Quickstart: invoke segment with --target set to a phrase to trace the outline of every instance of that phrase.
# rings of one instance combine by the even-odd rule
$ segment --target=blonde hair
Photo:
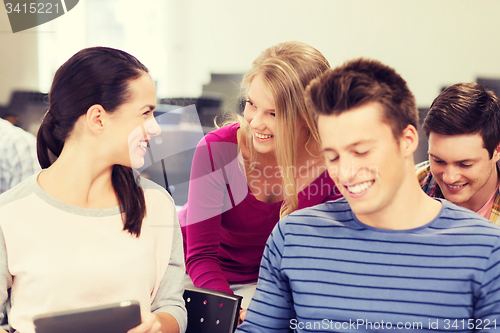
[[[260,73],[263,77],[266,91],[275,107],[276,115],[275,151],[278,165],[282,171],[282,176],[284,200],[280,210],[280,219],[294,211],[298,206],[298,194],[295,176],[296,155],[298,143],[298,133],[294,130],[300,120],[308,130],[309,136],[306,146],[311,142],[314,151],[318,151],[320,144],[319,134],[311,113],[307,110],[304,99],[304,92],[309,82],[330,68],[328,61],[318,50],[306,44],[298,42],[285,42],[271,47],[262,52],[258,58],[254,61],[252,67],[242,80],[242,87],[246,94],[255,76]],[[255,161],[257,154],[252,145],[252,135],[248,123],[240,116],[238,120],[241,124],[240,139],[245,140],[250,151],[250,159]]]

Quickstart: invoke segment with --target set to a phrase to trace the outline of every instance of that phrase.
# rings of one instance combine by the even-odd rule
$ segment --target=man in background
[[[418,178],[424,192],[433,197],[444,198],[458,205],[476,212],[495,224],[500,224],[499,214],[500,208],[499,184],[500,134],[500,103],[498,98],[493,92],[485,90],[479,83],[458,83],[447,88],[434,100],[424,121],[423,128],[428,138],[429,148],[429,160],[421,163],[416,166]]]
[[[41,169],[37,159],[35,137],[31,134],[5,120],[0,117],[0,194],[6,191],[35,173]]]

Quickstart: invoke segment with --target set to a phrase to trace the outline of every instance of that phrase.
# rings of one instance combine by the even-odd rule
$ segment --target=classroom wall
[[[265,1],[188,0],[185,6],[190,9],[175,17],[189,28],[183,32],[183,39],[177,41],[188,56],[181,52],[171,57],[188,70],[174,80],[183,82],[180,86],[178,93],[185,89],[194,95],[198,86],[191,86],[189,82],[205,82],[210,72],[244,72],[261,51],[271,45],[288,40],[297,40],[311,44],[323,53],[334,67],[349,59],[362,56],[378,59],[397,69],[407,81],[415,95],[420,106],[428,106],[444,86],[463,81],[474,81],[477,76],[500,77],[500,23],[500,1],[428,0],[380,0],[353,0],[347,1],[325,0],[303,1],[297,0]]]
[[[0,6],[0,105],[7,104],[9,100],[11,92],[16,89],[33,90],[38,90],[38,84],[37,37],[36,28],[29,31],[13,34],[8,19],[6,11],[3,10],[3,6]]]
[[[473,82],[477,76],[500,77],[499,45],[500,26],[497,22],[500,12],[500,2],[493,0],[474,1],[470,0],[348,0],[272,0],[156,0],[166,1],[164,37],[148,46],[153,54],[158,45],[167,45],[166,65],[162,83],[168,96],[197,97],[201,92],[201,87],[210,80],[210,73],[244,73],[263,49],[282,41],[297,40],[311,44],[325,54],[334,67],[349,59],[361,56],[376,58],[397,69],[407,81],[415,95],[419,106],[428,106],[443,86],[459,82]],[[14,88],[34,89],[38,87],[37,30],[11,34],[6,13],[0,10],[0,104],[5,103]],[[44,33],[60,34],[79,16],[86,15],[83,11],[84,6],[79,5],[58,20],[66,23],[54,31]],[[127,24],[142,25],[149,18],[137,17]],[[93,41],[85,40],[81,45],[90,46]],[[141,36],[137,36],[139,44]]]

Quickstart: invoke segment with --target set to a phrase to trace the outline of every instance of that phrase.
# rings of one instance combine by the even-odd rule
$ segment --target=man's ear
[[[493,152],[493,154],[492,158],[495,162],[499,160],[500,158],[500,143],[499,143]]]
[[[400,138],[400,143],[402,151],[405,157],[412,155],[416,150],[418,147],[419,138],[417,129],[412,125],[410,123],[402,132]]]
[[[97,134],[101,133],[104,128],[105,120],[106,116],[106,112],[102,106],[98,104],[94,104],[96,105],[93,105],[88,109],[85,117],[87,125],[92,132],[96,134]]]

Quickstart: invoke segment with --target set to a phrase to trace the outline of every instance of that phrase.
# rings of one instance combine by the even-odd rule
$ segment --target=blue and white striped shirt
[[[364,332],[401,330],[422,331],[470,332],[480,328],[500,331],[500,229],[477,214],[441,199],[443,204],[439,215],[431,222],[421,227],[408,230],[389,230],[370,227],[357,220],[345,198],[295,212],[281,220],[275,228],[267,243],[260,270],[258,286],[243,323],[236,332],[289,332],[291,328],[299,332]]]
[[[35,137],[31,133],[27,132],[20,128],[15,126],[6,120],[0,118],[0,194],[11,188],[40,170],[40,166],[37,157],[36,150]]]

